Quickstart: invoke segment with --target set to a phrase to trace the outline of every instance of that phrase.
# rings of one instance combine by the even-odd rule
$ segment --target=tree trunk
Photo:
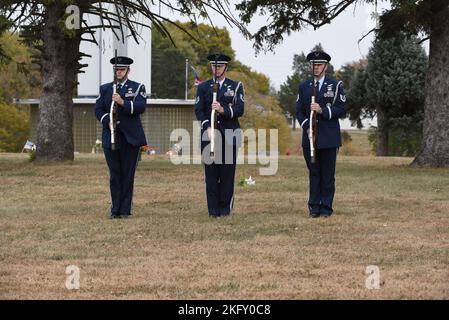
[[[388,130],[386,124],[386,118],[384,110],[381,108],[376,108],[377,120],[378,125],[377,128],[377,142],[376,155],[379,156],[388,156]]]
[[[449,40],[449,5],[445,4],[444,9],[434,13],[432,18],[433,24],[431,29],[430,38],[429,67],[427,74],[425,93],[426,93],[423,129],[423,146],[420,152],[413,162],[411,166],[445,167],[449,167],[449,60],[448,56]]]
[[[80,39],[78,29],[75,35],[69,36],[63,26],[64,22],[63,18],[66,7],[62,1],[54,1],[45,7],[45,23],[42,30],[43,36],[42,61],[43,91],[39,107],[39,121],[37,129],[37,141],[36,160],[41,162],[52,161],[72,161],[74,157],[73,130],[73,105],[72,98],[74,93],[78,63]]]

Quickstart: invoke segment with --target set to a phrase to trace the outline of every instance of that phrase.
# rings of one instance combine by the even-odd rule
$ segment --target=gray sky
[[[285,36],[283,43],[275,48],[274,53],[261,53],[256,57],[251,41],[249,42],[238,32],[237,28],[230,28],[218,15],[214,19],[214,23],[221,27],[226,26],[231,35],[233,48],[236,52],[236,58],[243,63],[249,66],[254,70],[265,74],[269,77],[273,86],[278,90],[281,83],[286,81],[288,75],[292,74],[292,64],[294,54],[299,54],[303,52],[307,54],[317,43],[321,43],[325,51],[329,53],[332,58],[331,62],[337,70],[345,63],[361,59],[366,56],[373,40],[373,33],[365,38],[358,45],[358,40],[370,30],[374,25],[374,20],[370,18],[374,10],[374,6],[362,5],[357,5],[357,7],[351,6],[330,24],[315,31],[311,27],[303,31],[294,33],[289,36]],[[258,26],[268,23],[264,17],[256,17],[249,27],[250,31],[256,31]],[[383,7],[379,4],[377,12],[381,13]]]

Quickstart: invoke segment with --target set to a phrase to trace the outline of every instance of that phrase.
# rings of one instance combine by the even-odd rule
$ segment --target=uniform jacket
[[[317,125],[316,148],[319,149],[341,147],[341,135],[339,122],[338,118],[343,118],[346,114],[345,103],[346,99],[342,82],[326,76],[324,81],[316,97],[316,101],[320,106],[323,112],[322,114],[317,114]],[[302,139],[302,147],[310,147],[307,131],[310,126],[310,110],[312,86],[312,80],[308,80],[303,82],[299,85],[298,94],[296,105],[296,116],[303,130]]]
[[[217,100],[224,109],[224,113],[222,114],[217,113],[217,127],[223,134],[225,129],[236,129],[241,128],[238,119],[244,112],[244,93],[243,84],[227,78],[226,77],[217,95]],[[202,132],[211,126],[211,118],[213,95],[213,80],[211,79],[202,83],[198,86],[196,98],[195,109],[196,117],[201,123]],[[227,143],[237,145],[241,143],[241,137],[240,135],[232,141],[227,141]]]
[[[135,147],[142,146],[147,144],[146,139],[140,118],[140,114],[144,113],[146,106],[146,94],[144,85],[130,80],[128,79],[118,92],[124,101],[124,105],[117,108],[118,115],[117,120],[118,124],[117,127],[122,132],[125,137],[127,142]],[[112,100],[113,88],[112,82],[100,86],[100,95],[96,101],[95,114],[98,120],[103,124],[102,139],[102,148],[111,148],[110,137],[110,131],[109,127],[110,117],[110,109]]]

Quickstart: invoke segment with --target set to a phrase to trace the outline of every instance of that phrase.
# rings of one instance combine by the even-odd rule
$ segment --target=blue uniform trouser
[[[111,214],[115,215],[122,214],[131,214],[134,180],[140,147],[133,146],[127,143],[125,138],[121,133],[117,133],[120,139],[120,144],[119,148],[113,151],[108,148],[104,148],[104,152],[110,174],[110,190],[112,203]]]
[[[304,156],[309,172],[309,196],[308,205],[310,213],[319,214],[332,214],[333,210],[332,205],[335,192],[335,172],[336,166],[337,148],[316,149],[316,163],[311,164],[310,149],[306,147],[303,147]]]
[[[221,163],[217,163],[205,164],[205,177],[206,187],[207,203],[209,215],[218,216],[222,216],[229,215],[233,207],[234,198],[234,183],[236,167],[237,147],[234,145],[223,143],[222,145],[221,152],[216,152],[215,159],[221,159]],[[226,154],[228,154],[228,159],[226,159]],[[232,157],[230,156],[230,152],[232,152]]]

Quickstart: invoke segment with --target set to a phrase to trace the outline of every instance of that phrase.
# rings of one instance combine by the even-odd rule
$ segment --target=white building
[[[356,125],[351,126],[351,122],[348,118],[344,118],[339,120],[341,130],[356,130],[358,129]],[[372,119],[366,119],[362,120],[363,127],[362,130],[367,130],[372,126],[376,126],[377,128],[377,118],[376,116]],[[300,126],[299,122],[296,119],[296,128],[299,128]]]
[[[339,120],[341,129],[344,130],[355,130],[357,129],[357,125],[351,126],[351,122],[348,118],[344,118]],[[377,117],[372,118],[374,119],[363,119],[362,122],[363,126],[362,130],[367,130],[372,126],[376,126],[377,128]]]
[[[96,29],[95,33],[95,37],[99,45],[86,41],[82,41],[80,47],[80,51],[93,57],[83,57],[80,63],[89,65],[81,70],[85,72],[78,75],[78,97],[97,97],[99,94],[99,85],[113,81],[113,71],[110,59],[114,57],[116,48],[118,56],[127,56],[133,59],[135,63],[131,64],[130,79],[144,84],[147,90],[148,97],[151,92],[151,29],[139,25],[139,29],[137,33],[140,37],[139,44],[135,41],[125,26],[124,29],[124,39],[121,39],[121,34],[120,29],[116,32],[119,38],[114,35],[111,29]],[[89,25],[101,25],[100,17],[87,14],[86,19]],[[141,24],[150,25],[150,21],[141,15],[138,19]],[[87,34],[83,37],[90,37]]]

